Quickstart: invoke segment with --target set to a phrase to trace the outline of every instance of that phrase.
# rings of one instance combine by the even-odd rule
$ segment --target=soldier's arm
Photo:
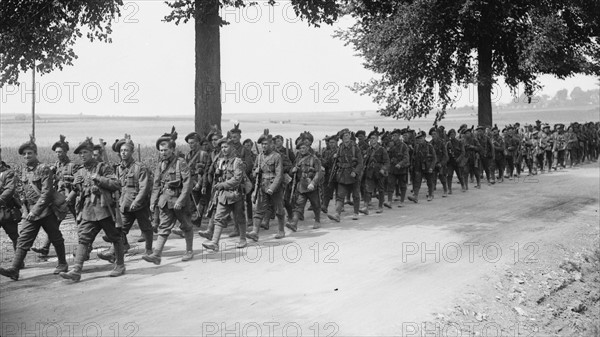
[[[54,181],[54,175],[51,169],[48,166],[44,165],[40,168],[41,183],[40,196],[35,205],[31,206],[30,212],[38,217],[42,213],[45,208],[49,206],[52,201],[52,193],[54,189],[53,185]]]
[[[160,194],[160,188],[161,190],[160,181],[161,177],[160,176],[160,166],[161,166],[160,162],[159,162],[155,171],[154,178],[150,203],[151,207],[153,207],[158,203],[158,199]]]
[[[112,192],[120,189],[120,184],[116,176],[112,167],[107,164],[103,164],[99,175],[95,179],[96,184],[101,188],[105,189]]]
[[[142,205],[145,199],[150,195],[151,191],[149,181],[150,177],[148,169],[144,166],[140,165],[138,180],[139,192],[134,201],[137,205]]]
[[[245,156],[244,155],[245,172],[248,176],[249,175],[252,173],[252,169],[254,165],[254,160],[252,156],[251,151],[247,150],[244,150]]]
[[[273,181],[269,187],[272,191],[275,191],[277,187],[281,184],[283,172],[283,167],[281,157],[278,153],[274,156],[275,162],[275,177]]]
[[[234,172],[233,177],[221,183],[222,184],[224,189],[233,189],[239,186],[242,180],[244,172],[243,168],[244,164],[241,159],[237,158],[236,158],[233,163],[234,167]]]
[[[357,153],[356,154],[357,161],[357,165],[355,166],[353,172],[357,175],[355,176],[360,177],[362,173],[364,168],[363,163],[363,158],[362,153],[360,149],[356,149]]]
[[[14,171],[9,169],[5,171],[3,176],[4,180],[1,184],[2,188],[2,192],[0,195],[0,204],[8,204],[11,200],[15,192],[16,186],[15,174]]]
[[[314,170],[315,168],[316,173],[314,177],[311,182],[314,186],[317,186],[318,184],[321,180],[323,172],[321,170],[321,160],[318,158],[316,156],[313,165]]]
[[[181,205],[185,205],[190,193],[192,188],[191,183],[192,182],[190,168],[184,160],[180,160],[180,172],[182,180],[182,188],[180,196],[178,198],[176,203],[178,203]]]

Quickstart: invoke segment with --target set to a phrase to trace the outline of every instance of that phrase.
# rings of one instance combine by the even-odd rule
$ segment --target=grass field
[[[184,145],[184,136],[193,130],[194,122],[192,116],[166,117],[150,117],[146,118],[113,116],[109,117],[89,116],[54,116],[41,114],[41,119],[36,122],[36,136],[40,157],[43,162],[51,162],[55,160],[50,148],[53,143],[58,140],[59,134],[65,134],[72,148],[90,135],[96,143],[102,137],[109,147],[115,139],[123,137],[124,133],[130,133],[135,143],[142,146],[142,158],[156,158],[154,142],[162,133],[170,131],[171,126],[175,126],[179,134],[178,145]],[[406,121],[383,117],[374,112],[356,112],[319,113],[241,114],[223,114],[222,127],[226,131],[239,121],[243,139],[249,138],[256,139],[267,127],[272,134],[280,134],[287,138],[296,138],[300,132],[309,131],[315,136],[315,140],[321,139],[326,135],[334,133],[343,128],[371,130],[375,126],[386,129],[403,128],[408,125],[413,129],[429,130],[433,122],[433,116],[421,119]],[[544,122],[552,123],[578,121],[600,121],[600,111],[598,106],[586,106],[577,108],[537,110],[497,110],[494,114],[494,121],[500,127],[518,121],[522,124],[533,123],[538,119]],[[31,132],[31,121],[17,120],[12,115],[2,115],[0,121],[0,144],[3,149],[3,160],[13,164],[19,161],[16,151],[18,146],[26,140]],[[478,124],[476,110],[458,109],[449,111],[446,118],[442,123],[447,129],[456,128],[463,123],[470,125]],[[116,154],[108,153],[116,160]],[[187,151],[187,147],[181,147],[182,151]],[[318,146],[318,140],[313,146]]]

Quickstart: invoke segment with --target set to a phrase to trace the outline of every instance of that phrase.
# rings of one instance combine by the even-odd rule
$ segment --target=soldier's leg
[[[267,199],[267,194],[261,191],[258,192],[257,206],[253,216],[253,228],[252,232],[248,233],[247,237],[255,241],[258,241],[258,236],[263,220],[267,219],[267,215],[270,217],[271,212],[267,209],[272,206],[270,206]]]
[[[447,195],[448,190],[447,179],[447,167],[445,164],[438,169],[438,178],[443,188],[443,193],[442,197],[446,197]]]
[[[297,231],[297,225],[299,221],[300,215],[302,212],[303,214],[308,199],[307,197],[307,193],[298,193],[296,198],[294,207],[293,212],[293,216],[291,220],[286,223],[286,227],[295,232]]]
[[[278,233],[273,237],[276,239],[280,239],[285,237],[285,210],[283,204],[283,191],[279,190],[273,193],[270,197],[270,201],[273,205],[273,207],[278,223]]]
[[[253,213],[252,195],[253,194],[249,193],[245,195],[246,217],[244,220],[245,220],[245,224],[252,223]],[[246,226],[243,227],[246,228]]]
[[[342,184],[337,184],[336,201],[336,205],[335,214],[328,214],[328,218],[334,221],[339,222],[340,220],[341,214],[347,194],[348,194],[350,189],[348,185]]]
[[[390,206],[393,201],[394,193],[396,189],[397,183],[397,175],[393,174],[388,174],[387,181],[386,189],[387,197],[387,201]]]
[[[240,237],[236,248],[242,248],[246,247],[247,243],[246,238],[247,234],[247,230],[246,226],[247,226],[246,220],[247,220],[244,216],[244,204],[245,200],[242,199],[232,205],[232,212],[234,215],[234,222],[235,220],[240,231]]]
[[[124,237],[122,228],[118,228],[112,218],[108,217],[97,222],[101,227],[104,232],[109,238],[113,244],[115,258],[114,262],[115,266],[113,270],[108,276],[115,277],[125,274],[124,256],[123,237]]]
[[[32,246],[41,227],[41,223],[39,221],[31,221],[24,219],[22,223],[22,226],[19,238],[17,239],[17,243],[11,267],[5,269],[0,267],[0,275],[6,276],[14,280],[19,280],[19,269],[21,269],[25,259],[27,252]]]
[[[380,213],[383,211],[383,207],[385,200],[385,192],[386,186],[385,182],[387,181],[385,177],[381,177],[376,179],[375,178],[375,183],[376,191],[378,198],[378,208],[376,212],[376,213]]]
[[[49,214],[51,215],[39,220],[43,229],[47,233],[49,241],[51,242],[55,249],[56,255],[57,253],[58,265],[53,274],[58,274],[63,271],[67,272],[67,263],[65,255],[65,250],[64,239],[62,234],[59,228],[59,221],[56,217],[54,213]]]
[[[365,215],[369,215],[369,210],[373,193],[375,192],[375,182],[373,178],[366,178],[365,181],[364,185],[363,198],[363,204],[364,202],[363,208],[359,208],[359,212],[365,214]]]
[[[145,239],[145,255],[149,255],[152,254],[153,234],[152,228],[152,224],[150,220],[150,211],[148,207],[144,207],[134,213],[138,223],[141,232]]]
[[[468,178],[471,167],[470,163],[468,163],[463,167],[462,168],[462,177],[463,183],[461,184],[462,186],[462,190],[464,193],[467,189],[468,191],[468,184],[469,180]]]
[[[418,196],[420,189],[422,181],[422,173],[420,169],[415,169],[413,172],[413,188],[412,186],[413,192],[413,196],[408,196],[408,199],[413,202],[418,203]]]
[[[434,192],[436,183],[436,178],[435,173],[436,169],[434,168],[433,172],[424,172],[425,178],[427,185],[428,189],[427,200],[429,201],[433,200],[434,196]]]
[[[360,206],[360,195],[361,197],[360,190],[360,184],[361,183],[357,182],[353,184],[352,185],[352,193],[353,203],[354,213],[356,220],[358,215]]]
[[[170,234],[176,221],[176,217],[173,209],[169,209],[166,205],[164,207],[159,209],[159,224],[157,230],[158,237],[154,248],[154,252],[150,255],[146,256],[147,255],[141,256],[145,261],[160,265],[161,261],[162,252]]]
[[[448,190],[449,194],[452,194],[452,182],[454,174],[455,168],[455,164],[453,160],[451,160],[448,162],[446,178],[447,182]]]
[[[186,252],[182,257],[182,261],[187,261],[193,259],[193,225],[191,221],[191,211],[190,207],[185,207],[180,210],[176,210],[174,211],[176,219],[181,223],[180,228],[184,232],[184,236],[186,243]],[[243,212],[238,214],[234,215],[234,222],[237,215],[238,219],[241,215],[243,221]]]
[[[314,223],[313,228],[314,229],[320,228],[320,224],[321,206],[320,202],[321,202],[319,190],[321,189],[317,187],[315,191],[311,192],[308,194],[308,198],[313,208],[315,225]]]
[[[215,212],[215,228],[212,240],[208,240],[202,243],[203,247],[210,250],[217,252],[219,251],[219,243],[221,235],[223,229],[227,227],[227,218],[233,209],[233,205],[218,203],[217,208]]]
[[[399,175],[399,179],[400,199],[400,203],[399,207],[403,205],[404,203],[407,191],[408,179],[408,173],[404,173]]]
[[[333,193],[335,188],[337,184],[334,182],[330,182],[324,185],[323,197],[323,201],[321,209],[322,209],[322,212],[327,213],[328,211],[328,207],[330,202],[333,197]]]
[[[292,194],[291,196],[292,188],[292,184],[290,183],[286,185],[284,193],[284,205],[287,215],[288,219],[291,219],[293,216],[293,211],[294,205],[292,201]]]
[[[91,245],[102,228],[99,222],[95,221],[82,220],[78,226],[78,245],[73,267],[69,272],[61,272],[59,275],[63,278],[75,281],[79,281],[81,277],[81,273],[83,269],[84,262],[86,259],[88,252],[88,246]],[[111,232],[112,239],[120,240],[120,235],[117,239]]]

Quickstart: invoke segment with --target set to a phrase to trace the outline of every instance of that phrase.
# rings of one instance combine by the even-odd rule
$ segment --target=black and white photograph
[[[0,337],[308,336],[497,337],[600,337],[600,0],[0,0]]]

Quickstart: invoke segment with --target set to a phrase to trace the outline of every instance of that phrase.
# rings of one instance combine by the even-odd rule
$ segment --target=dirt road
[[[241,335],[328,336],[368,335],[447,336],[455,329],[462,331],[471,330],[473,335],[506,336],[526,335],[545,336],[552,330],[558,335],[574,334],[574,329],[553,330],[554,326],[534,315],[542,309],[532,307],[523,287],[541,288],[534,276],[544,274],[535,270],[556,269],[566,255],[589,250],[598,242],[600,171],[598,163],[548,174],[527,177],[461,193],[460,189],[447,198],[442,198],[440,185],[432,202],[423,201],[353,220],[347,217],[340,224],[325,220],[321,229],[312,231],[312,214],[308,215],[300,230],[279,241],[272,239],[273,230],[261,233],[261,241],[241,251],[234,248],[235,241],[224,236],[224,248],[219,254],[202,251],[201,238],[195,238],[195,260],[180,262],[185,240],[172,238],[167,243],[162,265],[155,266],[141,260],[139,254],[127,258],[127,275],[116,278],[107,277],[112,266],[95,258],[85,265],[81,282],[72,284],[51,274],[53,262],[31,266],[21,271],[21,281],[0,280],[1,336],[237,336]],[[503,294],[502,289],[515,291],[523,288],[517,297]],[[589,305],[592,314],[598,307],[597,299]],[[589,291],[578,296],[590,297]],[[457,312],[465,317],[457,320]]]

